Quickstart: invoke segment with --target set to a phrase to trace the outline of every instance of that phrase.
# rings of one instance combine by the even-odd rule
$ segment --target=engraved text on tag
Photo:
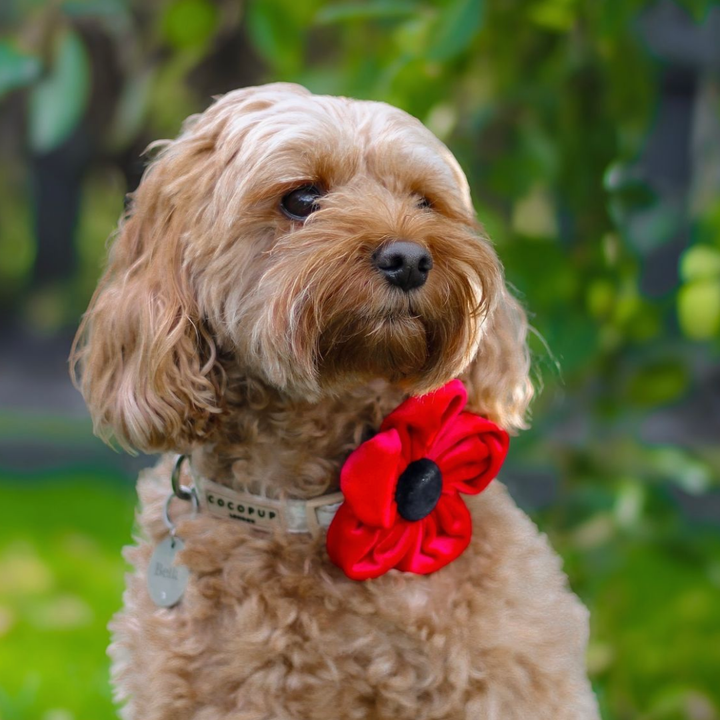
[[[185,566],[174,564],[175,556],[185,546],[180,539],[167,536],[154,550],[147,572],[147,587],[152,600],[160,607],[173,607],[181,598],[188,583],[189,571]]]

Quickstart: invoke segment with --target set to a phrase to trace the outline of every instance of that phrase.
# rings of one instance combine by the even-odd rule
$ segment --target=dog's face
[[[229,93],[203,114],[190,119],[179,139],[165,144],[144,178],[113,248],[110,262],[79,333],[76,357],[83,367],[83,390],[99,431],[112,431],[122,442],[144,449],[184,448],[208,431],[214,415],[222,411],[223,365],[232,361],[246,374],[291,395],[315,401],[349,386],[380,376],[412,393],[429,391],[466,371],[472,403],[508,427],[519,426],[530,393],[522,312],[506,292],[498,260],[476,224],[465,177],[448,149],[415,119],[384,104],[313,95],[298,86],[272,85]]]

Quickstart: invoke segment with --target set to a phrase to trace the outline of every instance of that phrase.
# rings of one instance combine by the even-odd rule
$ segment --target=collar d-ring
[[[180,499],[187,501],[193,500],[194,496],[195,496],[193,488],[181,484],[180,479],[181,471],[183,463],[188,459],[188,455],[179,455],[175,463],[171,476],[171,483],[173,494]]]
[[[175,539],[176,530],[176,526],[170,517],[170,505],[174,497],[176,497],[173,493],[169,493],[165,502],[163,510],[163,518],[165,525],[169,531],[172,538]],[[199,508],[199,499],[196,492],[192,489],[189,494],[189,498],[192,502],[192,511],[191,518],[196,516]]]

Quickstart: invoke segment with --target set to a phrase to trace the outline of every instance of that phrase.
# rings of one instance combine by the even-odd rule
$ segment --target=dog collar
[[[318,538],[326,531],[326,547],[330,560],[354,580],[374,579],[393,569],[424,575],[441,569],[461,555],[471,542],[472,517],[461,495],[478,495],[496,477],[508,451],[509,435],[491,420],[464,410],[468,395],[461,381],[455,379],[438,390],[422,396],[408,398],[383,420],[378,433],[351,453],[340,470],[340,491],[308,500],[268,497],[230,489],[198,474],[189,462],[194,488],[180,485],[180,472],[185,456],[179,456],[172,475],[172,495],[191,501],[215,517],[243,522],[263,531],[283,530],[289,533],[306,533]],[[174,528],[166,513],[166,521],[173,535]]]
[[[188,460],[188,465],[201,510],[219,518],[242,522],[261,530],[271,532],[278,528],[293,534],[309,534],[317,538],[329,527],[344,499],[342,492],[331,493],[307,500],[284,498],[272,498],[244,491],[238,491],[219,484],[199,474]],[[173,476],[177,476],[181,465],[186,456],[179,456]],[[176,492],[180,496],[189,489],[179,486]]]

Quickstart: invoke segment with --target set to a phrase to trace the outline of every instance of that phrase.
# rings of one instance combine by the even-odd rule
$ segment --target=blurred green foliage
[[[184,117],[207,106],[221,64],[220,48],[243,43],[245,63],[229,71],[244,82],[295,81],[321,92],[387,101],[415,114],[451,147],[468,174],[478,212],[538,330],[532,342],[541,393],[534,407],[535,427],[514,442],[513,469],[560,478],[559,500],[536,516],[566,560],[571,582],[593,611],[589,663],[605,718],[619,720],[711,720],[720,718],[720,542],[717,526],[681,509],[679,497],[702,508],[704,495],[718,489],[720,454],[717,443],[675,427],[675,443],[652,443],[651,420],[701,414],[708,368],[717,367],[720,343],[720,181],[701,162],[718,158],[718,145],[705,148],[693,170],[692,185],[676,195],[661,192],[637,169],[657,112],[663,63],[640,38],[638,19],[652,3],[642,0],[376,0],[354,2],[239,0],[68,0],[51,3],[10,0],[0,14],[8,29],[0,38],[0,99],[24,98],[26,148],[37,156],[62,145],[91,110],[99,89],[87,33],[100,33],[111,46],[122,81],[107,104],[104,124],[93,128],[103,161],[94,164],[84,181],[84,198],[76,239],[81,265],[70,286],[60,289],[66,319],[78,317],[97,279],[107,237],[121,211],[124,182],[112,159],[143,141],[176,135]],[[127,535],[126,525],[85,527],[87,516],[62,520],[83,536],[49,536],[59,519],[49,524],[0,523],[0,564],[26,562],[44,577],[61,578],[29,590],[31,601],[12,589],[0,591],[0,688],[0,717],[54,720],[109,717],[108,691],[102,684],[104,636],[90,619],[80,630],[42,627],[43,603],[59,602],[71,615],[104,619],[119,602],[121,565],[117,550]],[[1,167],[0,283],[18,293],[29,290],[34,249],[28,183],[19,155]],[[689,236],[670,288],[654,294],[643,289],[643,273],[654,252],[670,245],[683,227]],[[82,492],[89,513],[112,518],[113,491],[70,488],[65,501]],[[72,542],[103,558],[103,579],[76,578],[81,571]],[[704,123],[720,126],[720,80],[709,71],[702,81],[710,101]],[[701,26],[715,1],[685,0],[680,6]],[[41,629],[51,646],[31,662],[14,663],[11,657],[25,657]],[[96,684],[84,694],[66,678],[73,662]],[[0,509],[26,505],[16,493]],[[53,497],[40,488],[38,502]]]

